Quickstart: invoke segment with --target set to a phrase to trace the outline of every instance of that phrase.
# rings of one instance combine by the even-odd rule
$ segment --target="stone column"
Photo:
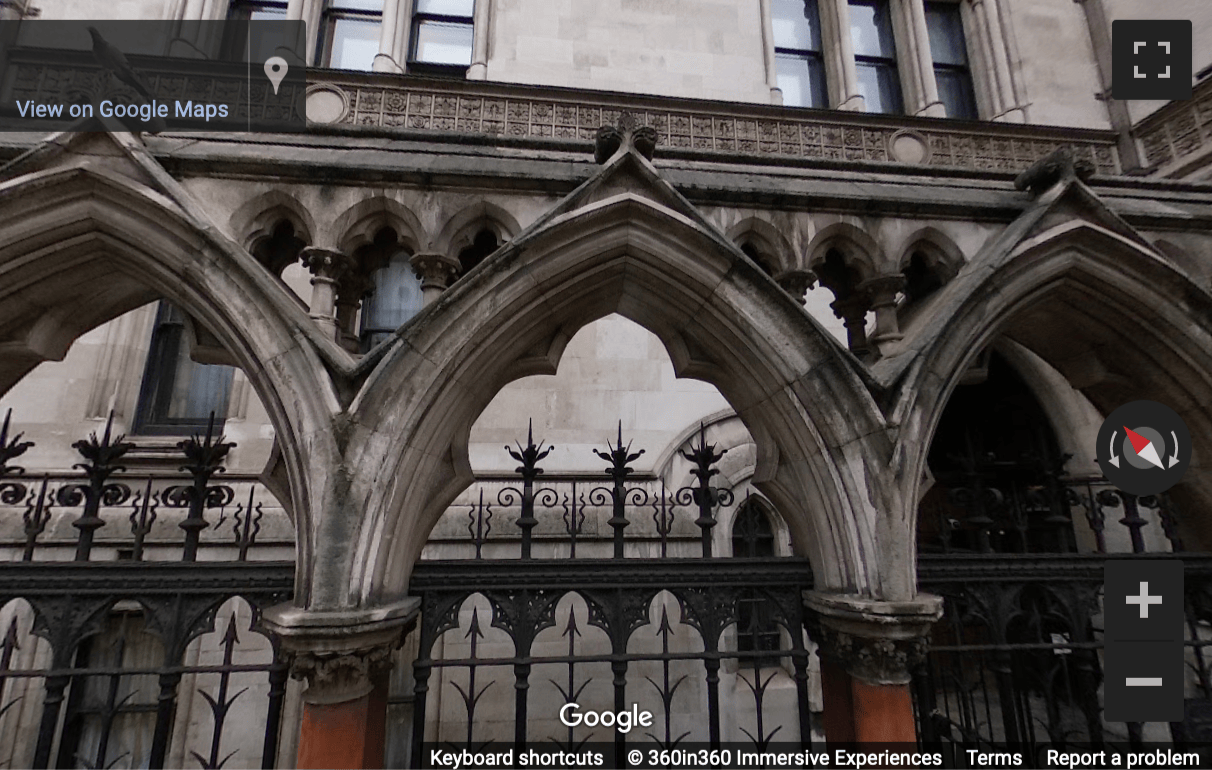
[[[358,352],[360,345],[356,328],[357,314],[359,304],[372,288],[372,282],[363,272],[346,271],[337,283],[335,307],[336,311],[336,330],[338,341],[349,352]]]
[[[324,330],[336,340],[337,324],[334,316],[337,281],[352,267],[352,260],[340,252],[320,248],[310,247],[303,250],[301,255],[303,262],[313,275],[312,282],[313,290],[310,304],[309,315]]]
[[[771,0],[760,0],[759,7],[763,46],[763,57],[767,86],[770,91],[770,104],[783,105],[783,94],[777,83],[777,68],[773,35]]]
[[[890,602],[821,591],[806,591],[803,599],[810,615],[810,632],[820,649],[825,732],[828,743],[902,742],[910,745],[916,741],[915,723],[909,686],[912,669],[924,660],[930,628],[941,617],[943,605],[940,597],[920,593],[914,601]]]
[[[424,305],[428,306],[433,303],[448,286],[453,282],[460,272],[461,266],[458,259],[436,252],[420,252],[410,257],[410,263],[416,275],[421,281]]]
[[[309,66],[315,62],[315,54],[319,33],[319,27],[322,9],[322,0],[288,0],[286,20],[301,20],[306,23],[307,37],[306,61]]]
[[[906,37],[910,45],[910,55],[902,65],[911,68],[915,75],[913,79],[915,88],[913,94],[905,94],[913,101],[908,111],[912,114],[931,117],[946,117],[946,110],[939,97],[935,75],[923,0],[901,0],[901,10]]]
[[[967,18],[971,19],[975,34],[970,37],[976,44],[983,66],[973,68],[973,77],[979,79],[979,90],[985,94],[991,111],[987,118],[997,121],[1022,123],[1026,121],[1025,111],[1016,92],[1008,48],[1009,42],[1003,33],[998,0],[972,0]]]
[[[865,102],[858,88],[858,80],[853,41],[850,28],[848,0],[824,0],[819,7],[822,25],[823,46],[825,50],[827,69],[830,71],[831,100],[835,109],[858,111],[865,111]]]
[[[492,0],[476,0],[473,12],[473,47],[472,62],[466,74],[467,80],[487,80],[487,64],[489,52],[491,13],[490,9]]]
[[[798,300],[801,304],[805,301],[807,292],[818,279],[812,270],[785,270],[775,275],[774,279],[778,285]]]
[[[863,292],[855,291],[848,297],[836,300],[830,305],[839,319],[843,320],[848,334],[848,346],[851,351],[860,356],[868,353],[868,343],[866,335],[866,315],[870,307],[869,299]]]
[[[903,290],[906,281],[904,276],[900,273],[878,276],[864,282],[857,287],[869,298],[871,307],[875,314],[875,330],[869,341],[882,354],[886,346],[903,338],[899,330],[896,301],[897,295]]]
[[[307,611],[288,604],[268,609],[263,617],[266,627],[280,637],[283,649],[292,657],[292,676],[306,681],[296,768],[383,768],[388,689],[393,653],[418,616],[419,599],[411,597],[397,604],[368,611],[329,612]]]
[[[406,65],[411,28],[412,0],[384,0],[383,10],[381,19],[380,48],[372,64],[372,70],[376,72],[390,72],[400,74],[406,72]]]

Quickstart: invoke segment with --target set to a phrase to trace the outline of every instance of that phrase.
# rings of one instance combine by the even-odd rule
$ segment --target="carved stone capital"
[[[867,599],[853,595],[814,591],[804,593],[805,606],[809,609],[811,633],[820,646],[823,655],[839,661],[851,676],[866,683],[876,685],[902,685],[910,682],[911,670],[925,658],[929,632],[942,613],[942,598],[921,593],[914,601],[894,602]]]
[[[294,656],[291,672],[292,677],[308,682],[304,698],[308,703],[317,704],[339,703],[356,699],[371,692],[377,679],[390,672],[393,663],[391,657],[397,644],[390,643],[377,646],[343,652],[325,652],[311,651],[297,652]]]
[[[410,263],[416,275],[422,282],[422,290],[444,290],[451,284],[458,275],[461,269],[461,265],[458,259],[439,252],[418,252],[410,257]]]
[[[301,257],[303,263],[309,270],[316,279],[324,279],[334,282],[353,266],[353,260],[348,256],[338,251],[314,247],[309,247],[302,250]]]
[[[377,680],[389,673],[392,665],[392,654],[415,623],[419,613],[419,598],[408,597],[394,604],[376,608],[327,611],[307,610],[290,605],[281,605],[265,610],[263,624],[281,639],[282,649],[293,658],[292,677],[308,682],[303,700],[314,705],[352,701],[369,693]]]
[[[896,273],[876,276],[859,284],[858,289],[868,295],[873,309],[891,305],[895,302],[897,294],[903,290],[906,284],[906,277],[902,274]]]
[[[810,270],[796,270],[784,270],[775,275],[774,279],[779,286],[801,302],[805,300],[807,292],[817,280],[816,274]]]

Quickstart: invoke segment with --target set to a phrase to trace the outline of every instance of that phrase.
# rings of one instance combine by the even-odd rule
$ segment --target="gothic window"
[[[778,626],[772,614],[769,600],[757,590],[742,593],[738,601],[737,635],[739,652],[765,652],[778,650],[780,646],[780,635]],[[748,498],[742,505],[733,524],[732,535],[733,557],[769,559],[775,556],[775,545],[773,529],[769,518],[754,498]]]
[[[168,435],[189,434],[205,429],[213,413],[217,428],[221,427],[226,414],[234,370],[231,366],[199,364],[191,359],[185,316],[179,309],[167,302],[160,302],[138,403],[135,424],[136,432],[147,435]]]
[[[887,0],[849,0],[850,27],[858,76],[858,88],[863,97],[867,112],[900,114],[903,108],[891,17]]]
[[[978,116],[960,9],[958,3],[942,2],[926,2],[925,13],[935,76],[939,97],[946,109],[947,117],[975,120]]]
[[[361,325],[361,344],[363,352],[369,350],[418,313],[423,306],[421,284],[411,268],[409,254],[401,251],[392,257],[386,264],[372,272],[373,291],[363,302]]]
[[[411,46],[409,52],[409,70],[435,74],[455,74],[462,76],[472,61],[474,0],[416,0],[412,26]]]
[[[317,57],[322,64],[337,69],[370,71],[379,51],[383,10],[383,0],[328,0],[325,4],[321,19],[321,45],[317,47]]]
[[[820,21],[816,0],[772,0],[772,24],[778,87],[782,91],[784,106],[825,108],[829,106],[826,91]]]

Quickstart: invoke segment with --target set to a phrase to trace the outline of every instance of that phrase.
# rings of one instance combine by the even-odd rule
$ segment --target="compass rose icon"
[[[1157,402],[1143,400],[1125,404],[1108,416],[1099,432],[1098,461],[1109,481],[1124,491],[1138,495],[1158,494],[1179,482],[1190,461],[1190,438],[1186,426],[1173,410]]]

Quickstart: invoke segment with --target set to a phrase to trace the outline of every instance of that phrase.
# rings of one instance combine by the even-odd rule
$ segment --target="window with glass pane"
[[[772,23],[778,86],[782,92],[784,105],[823,108],[828,107],[817,0],[772,0]]]
[[[229,9],[228,19],[244,21],[277,20],[285,19],[287,11],[287,2],[283,1],[249,0],[233,0]]]
[[[190,358],[189,338],[186,332],[184,313],[167,302],[160,302],[138,404],[136,420],[136,432],[144,434],[189,434],[205,429],[213,412],[217,428],[221,427],[227,412],[234,368],[229,366],[200,364]]]
[[[412,69],[427,72],[459,74],[472,62],[474,0],[416,0],[413,22],[410,66],[416,64],[422,67]]]
[[[948,117],[974,120],[978,117],[960,9],[957,3],[936,2],[924,4],[935,76],[940,100],[944,103]]]
[[[858,86],[868,112],[901,113],[903,108],[890,12],[886,0],[849,0],[850,25],[858,77]]]
[[[386,265],[372,272],[373,292],[363,301],[361,321],[361,342],[363,351],[367,351],[386,338],[400,326],[419,313],[423,306],[421,283],[413,272],[408,253],[399,252]]]
[[[337,69],[370,71],[379,49],[383,0],[329,0],[325,6],[321,25],[323,37],[321,46],[317,47],[318,63]]]

